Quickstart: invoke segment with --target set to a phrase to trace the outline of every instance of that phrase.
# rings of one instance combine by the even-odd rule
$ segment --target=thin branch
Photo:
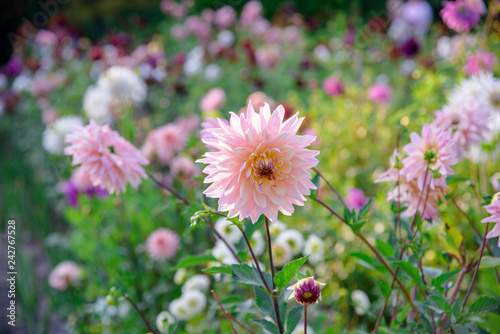
[[[264,215],[266,231],[267,243],[269,262],[271,270],[272,276],[273,294],[272,296],[273,300],[273,304],[275,313],[277,326],[280,334],[284,334],[284,330],[281,318],[280,309],[279,311],[278,295],[275,294],[274,291],[276,287],[274,280],[275,274],[275,270],[273,260],[271,240],[269,229],[269,222],[268,218]]]
[[[172,188],[161,181],[155,178],[151,173],[147,172],[148,175],[155,183],[169,192],[180,200],[186,205],[189,206],[189,201],[177,192],[174,190]]]
[[[213,296],[216,300],[225,317],[229,323],[232,329],[235,334],[239,334],[238,333],[234,327],[229,317],[227,312],[226,312],[217,296],[214,291],[215,290],[211,290],[211,292]]]
[[[485,233],[483,238],[483,242],[481,248],[479,259],[478,259],[476,268],[474,272],[472,280],[463,303],[463,306],[465,306],[471,292],[472,288],[477,276],[481,261],[482,258],[484,253],[484,249],[487,242],[486,237],[488,233],[489,225],[491,223],[487,223]]]
[[[212,223],[211,223],[210,219],[211,218],[205,220],[205,221],[217,238],[223,242],[232,254],[235,259],[236,259],[241,265],[242,261],[236,253],[235,251],[229,242],[217,231]]]
[[[317,168],[313,167],[312,169],[325,181],[330,188],[336,195],[344,207],[344,209],[345,207],[348,211],[349,209],[343,199],[338,192],[333,186],[323,175]]]
[[[131,304],[141,317],[143,321],[147,327],[150,332],[154,334],[158,334],[157,333],[153,328],[147,319],[144,315],[142,311],[138,308],[137,304],[127,295],[123,295],[124,298]]]

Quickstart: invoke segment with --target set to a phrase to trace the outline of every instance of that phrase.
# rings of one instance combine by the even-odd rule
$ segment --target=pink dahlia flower
[[[497,237],[500,237],[500,223],[499,225],[500,219],[500,202],[497,197],[498,197],[499,193],[496,193],[491,205],[485,206],[486,211],[490,214],[490,216],[482,220],[482,223],[495,223],[495,225],[491,231],[487,234],[486,238],[488,239],[492,238]],[[499,238],[498,243],[499,248],[500,246],[500,238]]]
[[[325,79],[323,83],[323,89],[325,93],[331,96],[336,96],[342,94],[344,91],[344,86],[341,80],[336,77],[332,76],[330,76]]]
[[[226,101],[226,95],[223,89],[219,88],[214,88],[210,90],[203,96],[199,106],[202,112],[207,112],[216,110],[220,110],[224,105]]]
[[[383,84],[374,84],[369,88],[368,93],[368,97],[371,101],[376,103],[379,104],[387,104],[390,102],[392,95],[392,89],[390,86]]]
[[[401,162],[401,157],[400,157],[397,149],[395,149],[390,159],[390,168],[379,176],[374,182],[376,183],[389,182],[393,182],[402,181],[403,179],[402,175],[401,174],[401,170],[403,166]]]
[[[74,286],[79,283],[79,279],[82,273],[81,268],[72,261],[65,261],[58,264],[50,273],[48,278],[48,282],[51,287],[62,291],[66,290],[70,286]]]
[[[306,170],[317,165],[318,161],[315,157],[319,152],[306,149],[316,138],[312,136],[298,136],[297,132],[303,120],[298,118],[298,113],[284,122],[285,109],[280,105],[272,113],[267,103],[258,114],[249,103],[246,114],[237,115],[231,112],[230,126],[226,125],[223,121],[219,121],[219,127],[208,130],[216,138],[203,140],[205,144],[214,147],[218,151],[205,153],[205,158],[197,161],[209,165],[202,171],[208,175],[204,182],[213,184],[203,192],[209,197],[219,199],[219,211],[228,211],[229,218],[239,216],[239,220],[250,217],[254,224],[262,213],[273,222],[277,221],[279,211],[286,215],[291,215],[294,211],[294,204],[302,206],[311,189],[317,188],[310,180],[312,175]]]
[[[72,155],[72,165],[81,165],[81,173],[88,174],[93,186],[98,186],[110,192],[119,194],[125,191],[127,182],[129,182],[135,189],[142,182],[141,177],[146,179],[147,175],[141,165],[146,165],[150,162],[132,144],[120,136],[118,132],[112,130],[108,125],[100,126],[92,121],[88,126],[75,126],[72,132],[66,136],[66,142],[70,144],[63,152],[67,155]]]
[[[209,130],[215,128],[219,128],[219,122],[223,122],[225,125],[229,125],[229,123],[226,119],[222,119],[206,118],[202,124],[201,123],[202,129],[200,132],[200,138],[202,141],[215,139],[215,138]],[[210,149],[215,149],[208,145],[206,143],[206,147]]]
[[[245,5],[242,10],[240,17],[240,21],[242,25],[247,26],[248,26],[254,23],[257,19],[261,17],[263,13],[263,9],[262,4],[258,1],[252,0],[245,4]]]
[[[180,156],[172,159],[170,166],[170,170],[173,177],[178,177],[182,178],[185,182],[187,187],[193,188],[201,184],[197,181],[192,179],[199,176],[200,172],[197,165],[195,163],[190,157],[184,156]]]
[[[223,6],[215,12],[214,19],[214,23],[218,29],[226,29],[230,27],[235,22],[236,18],[236,11],[230,6]]]
[[[436,112],[436,118],[432,124],[434,127],[441,127],[449,131],[455,144],[456,153],[459,158],[463,157],[470,147],[476,145],[485,140],[485,134],[489,132],[488,123],[489,125],[489,113],[487,108],[483,108],[474,100],[470,99],[463,102],[453,104],[448,106],[444,106],[442,110]]]
[[[176,153],[184,150],[189,136],[189,132],[185,131],[185,128],[176,123],[171,123],[160,127],[151,131],[146,138],[146,142],[142,148],[142,152],[148,159],[152,159],[156,155],[161,164],[167,165]]]
[[[453,141],[450,134],[446,129],[425,124],[422,131],[422,138],[416,133],[412,133],[410,137],[411,142],[404,147],[404,149],[408,155],[402,162],[404,166],[400,173],[406,177],[407,183],[417,178],[417,183],[420,190],[424,191],[424,184],[434,190],[437,184],[446,188],[446,176],[454,173],[450,167],[458,162]],[[440,178],[435,176],[432,172],[441,174]],[[427,174],[427,180],[424,178]]]
[[[480,13],[466,1],[460,0],[454,1],[446,1],[443,3],[444,7],[440,12],[443,22],[451,29],[457,32],[461,33],[468,32],[477,25],[480,20]]]
[[[486,72],[491,73],[494,71],[494,67],[498,64],[498,58],[494,54],[484,51],[479,51],[469,57],[468,58],[464,68],[465,73],[468,75],[476,75],[482,72]]]
[[[433,220],[439,218],[438,207],[440,200],[444,202],[444,191],[449,189],[446,185],[442,188],[438,188],[432,189],[428,186],[424,195],[418,185],[416,180],[412,180],[411,182],[404,182],[400,184],[399,189],[397,187],[392,191],[388,193],[387,202],[394,201],[399,201],[407,208],[404,214],[407,217],[413,217],[418,210],[423,219],[428,219]]]
[[[170,259],[174,257],[180,246],[180,241],[178,235],[174,232],[168,229],[164,228],[160,228],[150,234],[146,242],[146,247],[147,251],[151,258],[157,261],[162,261],[166,259]]]
[[[348,188],[348,193],[346,197],[346,204],[350,209],[354,209],[358,210],[362,208],[368,201],[370,197],[366,197],[362,189],[356,188]]]

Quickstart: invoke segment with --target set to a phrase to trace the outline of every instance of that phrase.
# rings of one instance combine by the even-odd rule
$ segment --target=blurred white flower
[[[184,283],[186,279],[187,274],[187,270],[185,268],[181,268],[176,271],[174,275],[174,283],[178,285],[180,285]]]
[[[212,250],[212,255],[220,262],[227,265],[235,264],[239,263],[238,262],[234,257],[230,250],[226,245],[225,243],[218,239],[215,246]]]
[[[219,65],[215,64],[208,64],[210,65],[206,66],[204,73],[205,77],[206,80],[210,81],[214,81],[222,77],[222,71]]]
[[[107,89],[103,89],[97,86],[90,86],[86,91],[83,98],[83,108],[88,118],[100,124],[107,124],[112,123],[113,119],[110,107],[112,102],[112,97]]]
[[[187,320],[191,319],[194,315],[182,298],[180,298],[172,301],[169,306],[169,310],[172,315],[178,320]]]
[[[182,287],[182,291],[185,292],[190,290],[207,291],[210,285],[210,281],[209,278],[204,275],[199,274],[187,279]]]
[[[360,290],[354,290],[351,294],[351,298],[352,302],[355,307],[355,312],[359,315],[364,315],[371,305],[370,301],[366,293]]]
[[[136,73],[127,67],[119,66],[113,66],[100,74],[97,84],[99,88],[108,90],[111,95],[117,104],[129,104],[131,103],[137,105],[143,103],[146,98],[147,90],[146,84],[144,82]]]
[[[185,303],[192,314],[192,316],[194,316],[202,312],[205,308],[207,300],[206,301],[206,296],[201,292],[197,290],[190,290],[182,293],[181,300]]]
[[[28,72],[24,72],[15,78],[12,84],[11,89],[13,92],[18,93],[25,91],[30,91],[31,89],[33,79],[30,73]]]
[[[279,242],[277,241],[272,244],[272,248],[274,265],[278,266],[282,266],[289,262],[292,258],[292,250],[289,244],[284,242]]]
[[[306,256],[306,255],[310,255],[308,259],[313,263],[317,263],[323,260],[324,258],[324,241],[316,235],[315,234],[311,234],[308,238],[305,243],[303,254]]]
[[[255,230],[257,231],[254,231],[250,239],[250,243],[252,247],[253,251],[256,256],[261,256],[264,252],[266,243],[261,232],[259,230]]]
[[[232,46],[234,44],[235,38],[234,34],[232,31],[228,30],[224,30],[220,31],[217,37],[217,41],[224,47],[228,48]]]
[[[199,46],[194,47],[187,55],[185,64],[184,65],[184,72],[187,76],[191,76],[195,74],[196,74],[202,70],[204,59],[204,52],[202,46],[197,45]]]
[[[74,126],[83,126],[83,121],[81,117],[72,115],[73,116],[65,116],[58,119],[52,124],[47,126],[42,135],[42,145],[46,151],[52,154],[62,154],[64,149],[67,145],[65,141],[65,136],[70,133]]]
[[[324,62],[328,61],[331,55],[331,54],[327,46],[320,44],[321,45],[317,45],[314,50],[313,53],[316,59],[322,62]]]
[[[223,217],[220,217],[215,223],[214,227],[217,232],[225,239],[230,242],[230,243],[235,244],[241,239],[242,235],[241,231],[230,221]]]
[[[276,237],[283,231],[287,228],[287,225],[281,221],[279,220],[278,220],[274,223],[270,224],[269,228],[270,234],[272,237]]]
[[[161,334],[168,334],[168,330],[170,325],[174,323],[175,321],[174,317],[168,312],[166,311],[162,311],[157,315],[156,320],[156,325]]]
[[[292,334],[303,334],[305,333],[304,328],[304,322],[299,322],[296,327],[291,333]],[[308,324],[307,329],[307,333],[310,334],[314,334],[314,331]]]
[[[6,88],[8,81],[6,76],[0,73],[0,91],[4,90]]]
[[[289,229],[282,231],[279,235],[276,240],[279,243],[287,243],[290,247],[293,255],[299,254],[302,250],[304,246],[304,238],[302,234],[302,233],[297,230],[292,229]]]

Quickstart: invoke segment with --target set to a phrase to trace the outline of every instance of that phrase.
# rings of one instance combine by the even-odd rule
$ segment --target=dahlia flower
[[[267,104],[261,109],[260,114],[256,113],[250,103],[245,114],[239,115],[232,113],[229,126],[219,121],[220,128],[213,128],[209,130],[216,138],[203,140],[204,143],[213,147],[219,151],[205,153],[205,158],[198,161],[209,165],[202,171],[208,175],[204,182],[213,184],[203,192],[209,197],[219,199],[219,211],[227,211],[230,218],[238,216],[240,220],[250,217],[255,224],[262,213],[273,222],[277,221],[279,211],[286,215],[291,215],[294,211],[294,205],[303,206],[307,195],[316,187],[310,180],[312,176],[307,170],[317,165],[318,161],[315,156],[320,153],[305,148],[316,139],[311,136],[298,136],[297,132],[303,120],[298,118],[298,113],[284,122],[284,108],[280,105],[272,114]]]
[[[444,106],[441,111],[436,111],[436,118],[432,124],[434,126],[443,128],[449,131],[455,144],[455,147],[458,157],[462,158],[470,147],[478,144],[485,139],[484,135],[489,132],[488,123],[488,119],[489,113],[487,109],[481,107],[476,100],[471,99],[461,103],[457,103],[452,105]]]
[[[283,266],[291,260],[293,255],[292,250],[292,249],[288,243],[280,241],[277,241],[272,244],[272,249],[273,259],[274,265],[279,266]]]
[[[498,63],[498,59],[496,55],[488,52],[479,50],[474,54],[468,57],[464,69],[465,73],[468,75],[480,74],[482,72],[493,72],[495,67]]]
[[[303,235],[299,231],[292,229],[288,229],[283,231],[279,234],[279,235],[276,240],[276,242],[281,243],[285,243],[289,245],[291,249],[293,255],[299,254],[302,250],[304,245],[304,239]]]
[[[74,286],[78,284],[80,276],[82,275],[82,269],[72,261],[65,261],[58,264],[50,273],[48,278],[48,282],[51,287],[62,291],[66,290],[70,286]]]
[[[111,193],[115,193],[119,194],[125,191],[127,181],[135,188],[142,182],[141,177],[146,179],[147,175],[141,165],[146,165],[150,163],[132,144],[120,136],[118,132],[112,130],[108,125],[100,126],[92,121],[88,126],[77,126],[73,128],[73,132],[66,136],[66,142],[70,144],[64,151],[64,155],[72,155],[72,165],[81,165],[82,172],[88,174],[93,186],[99,186]]]
[[[287,288],[289,290],[293,290],[292,294],[290,295],[288,299],[295,298],[297,302],[303,305],[318,303],[321,298],[321,287],[327,284],[321,283],[315,280],[314,281],[314,277],[308,277],[301,279],[296,283],[294,285]]]
[[[112,110],[111,112],[112,99],[113,99],[109,91],[101,88],[97,86],[90,86],[86,91],[83,98],[83,108],[88,118],[100,124],[110,123],[113,119]]]
[[[170,123],[153,130],[147,135],[145,143],[141,150],[144,155],[149,159],[153,159],[155,154],[161,164],[168,165],[175,154],[175,153],[183,151],[187,142],[189,134],[184,128],[175,123]]]
[[[443,3],[444,7],[440,12],[443,22],[451,29],[457,32],[461,33],[468,32],[477,25],[480,20],[480,13],[473,7],[466,2],[462,0],[458,0],[454,1],[446,1]]]
[[[213,88],[206,93],[201,99],[199,107],[202,112],[207,112],[216,110],[220,110],[224,105],[226,101],[226,95],[223,89],[219,88]]]
[[[500,237],[500,223],[499,225],[500,219],[500,202],[498,198],[500,195],[500,193],[496,193],[490,205],[485,206],[486,211],[491,215],[480,222],[485,223],[495,223],[493,229],[487,234],[486,238],[489,239],[496,237]],[[500,248],[500,238],[498,240],[498,245]]]
[[[321,238],[314,234],[311,234],[307,239],[304,246],[303,255],[305,256],[309,255],[308,260],[314,263],[318,263],[324,259],[325,247],[324,241]]]
[[[166,311],[161,311],[157,316],[155,320],[155,322],[156,326],[161,334],[168,334],[169,330],[169,326],[174,323],[175,323],[175,319],[174,318],[170,313]]]
[[[101,74],[98,80],[97,85],[102,89],[108,90],[116,103],[123,104],[133,104],[138,105],[145,101],[147,93],[147,88],[144,82],[135,72],[128,68],[120,66],[114,66],[101,73]]]
[[[425,124],[422,131],[422,137],[415,133],[410,136],[411,142],[404,147],[404,149],[408,155],[402,162],[404,166],[400,173],[406,177],[407,183],[417,178],[417,185],[422,192],[425,184],[434,190],[437,184],[446,187],[446,176],[453,174],[453,170],[449,167],[459,162],[458,161],[454,147],[454,143],[449,132],[445,129]],[[441,174],[440,178],[435,176],[433,172]],[[427,174],[427,180],[424,179]]]
[[[204,275],[199,274],[199,275],[192,276],[192,277],[186,280],[182,287],[182,291],[185,292],[191,290],[205,291],[209,290],[210,282],[209,278]]]
[[[367,295],[364,291],[358,290],[354,290],[351,295],[351,299],[355,307],[355,312],[359,315],[363,315],[370,309],[371,305],[370,301]]]
[[[383,84],[375,84],[369,88],[368,93],[368,97],[371,101],[376,103],[379,104],[386,104],[390,102],[392,95],[392,89],[390,86]]]
[[[350,209],[354,209],[358,210],[362,208],[368,201],[370,197],[366,197],[362,189],[356,188],[349,188],[348,191],[346,198],[346,204]]]
[[[170,170],[173,177],[180,177],[188,188],[193,188],[200,184],[199,182],[192,179],[199,176],[200,174],[198,167],[192,159],[191,157],[185,156],[178,156],[173,158],[170,164]]]
[[[146,247],[147,251],[151,258],[158,261],[162,261],[166,259],[170,259],[174,257],[180,245],[179,237],[176,233],[168,229],[164,228],[160,228],[150,234],[146,242]]]

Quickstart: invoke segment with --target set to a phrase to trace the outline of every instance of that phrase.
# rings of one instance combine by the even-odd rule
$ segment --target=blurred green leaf
[[[232,275],[232,273],[233,273],[231,268],[227,266],[214,266],[214,267],[203,269],[202,270],[202,271],[212,275],[217,274],[227,274]]]
[[[175,266],[170,270],[172,271],[183,268],[189,268],[198,265],[205,264],[212,261],[217,261],[217,259],[211,255],[204,255],[198,256],[194,255],[196,256],[187,256],[181,259],[176,266]]]
[[[276,287],[280,290],[287,286],[290,282],[295,276],[300,268],[308,259],[309,255],[301,258],[293,261],[286,264],[281,271],[276,274],[274,280]]]
[[[358,221],[361,221],[369,211],[374,201],[374,197],[370,197],[367,203],[366,202],[360,210],[359,209],[358,217]]]
[[[251,319],[251,321],[264,328],[264,329],[270,333],[274,334],[278,334],[278,330],[275,324],[267,320],[263,319]]]
[[[302,317],[303,309],[304,308],[302,305],[294,308],[289,311],[287,316],[286,323],[286,333],[289,334],[293,332],[297,325],[300,321]]]
[[[483,296],[481,297],[480,297],[470,306],[468,310],[468,314],[472,315],[473,314],[479,314],[487,312],[496,309],[500,305],[500,301],[489,297]]]
[[[455,270],[443,274],[435,278],[431,281],[432,286],[437,287],[439,287],[448,281],[455,276],[461,271],[459,270]]]

